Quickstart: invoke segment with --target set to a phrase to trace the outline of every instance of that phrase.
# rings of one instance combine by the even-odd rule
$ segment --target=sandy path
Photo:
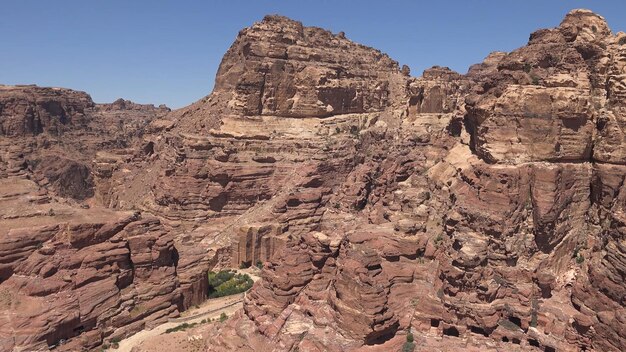
[[[188,311],[191,315],[184,317],[178,318],[169,322],[159,325],[150,330],[143,330],[119,342],[119,348],[111,351],[127,352],[131,352],[132,348],[140,344],[149,338],[163,334],[168,329],[173,328],[185,322],[190,323],[199,322],[204,319],[212,318],[218,318],[223,312],[230,316],[238,310],[242,308],[243,294],[239,294],[231,296],[208,300],[200,308]]]
[[[183,313],[180,318],[173,319],[168,322],[157,326],[149,330],[143,330],[119,342],[119,349],[110,349],[110,351],[127,352],[131,352],[134,347],[140,345],[149,338],[163,334],[168,329],[176,327],[185,322],[190,323],[198,323],[204,319],[213,319],[218,318],[223,312],[230,316],[243,307],[243,301],[244,293],[235,295],[206,300],[199,308],[189,310]],[[257,275],[253,274],[254,269],[237,270],[238,272],[248,273],[255,282],[260,279]]]

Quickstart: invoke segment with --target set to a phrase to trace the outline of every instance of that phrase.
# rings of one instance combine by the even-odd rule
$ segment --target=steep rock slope
[[[263,269],[264,278],[247,296],[244,313],[219,333],[207,331],[210,350],[245,349],[302,350],[399,350],[409,329],[417,336],[419,348],[512,348],[554,350],[624,350],[626,342],[623,299],[625,254],[620,230],[622,165],[620,127],[623,120],[624,34],[613,35],[603,18],[583,9],[570,12],[558,28],[532,33],[528,45],[508,54],[495,53],[463,77],[436,67],[417,80],[407,79],[404,108],[395,115],[392,107],[380,113],[377,125],[360,132],[354,167],[330,199],[316,231],[291,238],[286,250]]]
[[[0,350],[47,350],[54,345],[66,350],[97,347],[106,338],[118,338],[178,314],[182,306],[182,296],[176,270],[178,258],[173,242],[174,235],[159,219],[131,211],[115,211],[101,207],[93,195],[104,186],[97,183],[92,162],[98,153],[118,153],[128,148],[141,149],[143,131],[150,122],[168,113],[169,109],[119,100],[112,104],[95,104],[87,94],[66,89],[31,86],[1,86],[0,91],[0,123],[3,127],[0,145]],[[122,154],[133,155],[133,149]]]
[[[0,85],[0,135],[13,136],[19,136],[36,135],[44,132],[56,134],[60,134],[70,126],[85,124],[85,110],[94,106],[93,100],[85,93],[61,88],[42,88],[34,86],[8,86]]]
[[[179,225],[190,243],[199,243],[208,251],[226,253],[218,257],[221,263],[236,266],[269,260],[273,253],[284,246],[288,236],[307,232],[317,227],[328,197],[354,166],[360,131],[376,125],[382,112],[391,115],[404,99],[409,77],[401,72],[397,64],[379,51],[353,43],[341,35],[336,35],[319,28],[303,27],[301,23],[279,16],[268,16],[262,21],[242,31],[220,65],[213,94],[150,125],[160,132],[152,135],[154,153],[149,168],[136,168],[137,164],[116,160],[110,171],[97,176],[96,182],[115,185],[103,192],[109,206],[140,209],[157,215]],[[131,178],[143,181],[134,184]]]
[[[166,115],[166,109],[121,102],[97,106],[80,94],[65,90],[59,110],[35,107],[38,97],[3,104],[0,166],[3,209],[13,209],[0,217],[0,248],[9,260],[0,259],[0,303],[3,307],[0,347],[42,348],[69,339],[61,348],[91,347],[175,315],[206,298],[207,269],[263,263],[262,279],[246,294],[244,310],[226,322],[197,327],[189,338],[209,350],[338,351],[351,350],[378,351],[401,350],[409,331],[416,337],[416,350],[469,350],[618,351],[626,349],[624,302],[625,249],[622,228],[624,164],[623,142],[626,34],[613,35],[603,18],[586,10],[574,10],[556,28],[533,32],[527,45],[510,53],[495,52],[463,75],[435,66],[416,79],[382,52],[350,42],[343,33],[335,34],[279,16],[269,16],[241,32],[219,66],[214,93],[194,104]]]

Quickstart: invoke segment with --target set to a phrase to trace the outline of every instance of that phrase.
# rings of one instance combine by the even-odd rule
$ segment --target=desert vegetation
[[[232,270],[223,270],[218,272],[208,272],[208,279],[209,286],[208,291],[208,298],[215,298],[241,293],[246,291],[252,287],[253,281],[248,274],[239,274]]]

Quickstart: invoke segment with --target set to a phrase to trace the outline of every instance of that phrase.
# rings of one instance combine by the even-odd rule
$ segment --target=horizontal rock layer
[[[603,18],[583,9],[570,12],[557,28],[534,31],[527,45],[510,53],[494,52],[464,75],[435,66],[416,79],[383,53],[348,41],[343,33],[335,34],[278,16],[270,16],[241,32],[219,66],[214,93],[176,112],[121,100],[105,105],[85,106],[81,115],[68,108],[78,92],[64,91],[61,105],[69,118],[64,124],[49,112],[38,112],[45,128],[20,130],[27,118],[15,108],[0,121],[3,127],[0,193],[2,208],[0,247],[0,304],[19,318],[1,324],[2,347],[42,347],[68,339],[67,347],[92,346],[160,321],[202,301],[206,295],[208,269],[261,264],[263,277],[246,296],[243,311],[217,328],[213,325],[196,327],[204,350],[388,351],[402,349],[410,330],[420,350],[499,350],[618,351],[626,349],[624,310],[623,181],[626,176],[623,151],[625,34],[612,34]],[[37,106],[38,95],[49,96],[47,89],[29,87],[32,96],[13,106]]]

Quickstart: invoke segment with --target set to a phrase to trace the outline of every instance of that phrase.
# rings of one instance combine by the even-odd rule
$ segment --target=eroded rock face
[[[10,198],[3,198],[3,205],[10,205],[11,209],[3,208],[0,224],[0,252],[2,256],[0,263],[0,301],[2,309],[0,335],[0,347],[4,350],[43,350],[62,344],[62,349],[73,350],[83,347],[94,348],[106,338],[122,337],[141,329],[147,324],[156,324],[178,314],[182,301],[176,272],[177,256],[172,234],[155,218],[142,218],[137,213],[119,212],[103,209],[78,209],[40,199],[36,205],[24,204],[24,194],[36,185],[31,181],[10,179],[14,190],[23,191]],[[12,211],[29,208],[30,214],[13,215]]]
[[[229,107],[246,115],[270,115],[296,117],[321,117],[342,114],[381,111],[390,105],[401,87],[395,86],[390,76],[400,74],[398,64],[380,51],[351,42],[342,34],[335,35],[323,29],[304,26],[300,23],[281,16],[266,16],[264,20],[242,31],[223,59],[217,74],[215,93],[229,95]]]
[[[382,110],[403,103],[408,78],[400,72],[397,64],[379,51],[359,45],[321,29],[304,27],[299,23],[282,17],[271,16],[243,31],[225,56],[216,79],[216,89],[210,96],[167,117],[172,122],[153,137],[152,155],[149,168],[137,169],[135,164],[103,157],[97,183],[115,185],[99,193],[109,206],[124,208],[135,207],[184,224],[209,221],[216,225],[193,231],[204,233],[216,251],[229,245],[232,265],[248,265],[269,260],[286,242],[286,233],[299,234],[316,229],[332,190],[354,165],[353,152],[359,146],[359,132],[377,124]],[[146,180],[131,190],[130,178]],[[263,78],[263,88],[249,83]],[[265,106],[257,111],[250,107],[255,104]],[[345,95],[345,101],[329,101]]]
[[[92,197],[94,194],[94,182],[89,166],[76,161],[56,156],[49,155],[38,160],[34,160],[34,171],[42,178],[40,182],[46,184],[56,192],[59,196],[73,199],[82,200]]]
[[[92,161],[97,152],[112,152],[121,147],[142,146],[140,139],[147,124],[166,113],[168,109],[125,103],[133,108],[94,104],[87,94],[66,89],[42,88],[34,86],[12,87],[0,87],[3,135],[0,139],[0,277],[0,350],[47,350],[53,346],[69,351],[96,347],[104,341],[125,336],[178,315],[184,306],[176,269],[178,256],[174,243],[174,234],[159,219],[130,211],[116,211],[104,208],[93,197],[102,186],[94,176]]]
[[[527,45],[510,53],[494,52],[464,75],[435,66],[416,79],[385,55],[335,34],[279,16],[270,16],[241,32],[221,63],[212,95],[175,112],[122,100],[86,109],[87,127],[64,131],[75,136],[71,143],[61,143],[44,131],[31,140],[0,139],[1,209],[0,240],[0,304],[19,318],[0,325],[3,348],[43,346],[69,338],[68,348],[93,345],[161,321],[202,301],[206,296],[206,270],[262,263],[262,278],[245,297],[244,309],[222,325],[199,325],[193,332],[207,351],[335,351],[400,351],[410,330],[416,338],[417,350],[467,350],[620,351],[626,349],[624,298],[626,258],[623,229],[623,186],[626,175],[621,127],[624,121],[624,34],[613,35],[603,18],[586,10],[574,10],[555,28],[534,32]],[[31,337],[16,340],[8,337],[17,330]],[[78,148],[89,154],[89,160],[76,154]],[[20,312],[18,301],[33,309]],[[49,154],[63,150],[59,160]],[[110,122],[99,128],[98,119]]]
[[[9,136],[24,136],[35,135],[45,132],[59,135],[71,126],[80,125],[86,123],[85,110],[94,106],[90,96],[83,92],[79,92],[61,88],[44,88],[33,86],[0,86],[0,135]]]
[[[626,341],[620,316],[623,311],[623,274],[624,250],[620,246],[620,187],[624,176],[617,145],[621,143],[620,120],[619,77],[624,74],[619,58],[623,49],[622,35],[613,36],[603,18],[582,9],[569,13],[558,28],[533,32],[528,45],[510,53],[494,53],[464,76],[435,67],[416,80],[409,80],[405,110],[396,121],[381,114],[380,122],[359,134],[358,161],[327,204],[331,206],[321,219],[319,232],[293,238],[274,263],[264,266],[264,279],[248,294],[244,314],[236,318],[239,325],[230,341],[223,333],[217,336],[226,348],[247,345],[242,336],[256,332],[267,338],[264,348],[279,351],[297,347],[308,350],[400,350],[408,328],[417,336],[418,349],[455,348],[494,350],[519,345],[523,349],[560,350],[622,350]],[[260,348],[256,339],[248,345]],[[224,348],[206,345],[210,351]],[[207,340],[217,337],[207,331]],[[371,143],[370,138],[387,143]]]

